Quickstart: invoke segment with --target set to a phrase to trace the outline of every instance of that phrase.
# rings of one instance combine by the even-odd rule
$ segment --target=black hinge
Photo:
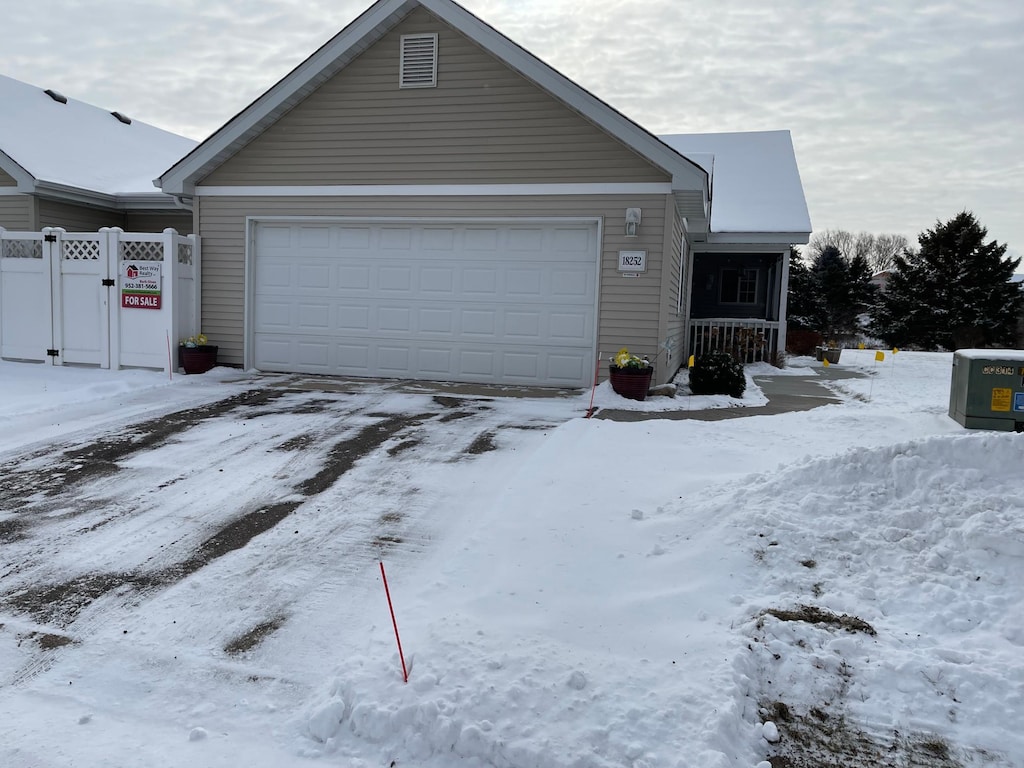
[[[115,284],[115,280],[111,278],[105,278],[101,280],[102,285],[108,287],[113,287]]]
[[[48,349],[47,351],[47,355],[51,357],[55,357],[59,356],[59,351],[55,349]]]
[[[57,235],[50,233],[44,234],[44,240],[47,242],[57,242]]]

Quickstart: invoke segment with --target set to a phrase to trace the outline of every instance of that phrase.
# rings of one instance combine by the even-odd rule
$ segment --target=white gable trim
[[[674,189],[702,190],[708,196],[708,173],[635,123],[552,68],[451,0],[379,0],[375,4],[254,102],[166,172],[155,182],[167,193],[179,196],[193,194],[195,181],[208,174],[327,80],[339,72],[360,53],[370,47],[417,6],[422,6],[556,98],[622,142],[647,160],[671,174]]]
[[[568,183],[564,184],[479,184],[415,185],[348,185],[304,186],[199,186],[194,189],[197,196],[221,197],[292,197],[315,196],[363,197],[372,196],[566,196],[616,194],[638,195],[649,194],[671,194],[672,186],[667,183]]]

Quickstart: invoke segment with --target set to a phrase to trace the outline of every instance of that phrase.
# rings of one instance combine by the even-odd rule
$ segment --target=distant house
[[[159,231],[171,226],[183,234],[191,232],[192,214],[154,186],[153,181],[161,171],[197,145],[195,141],[89,104],[0,75],[0,227],[10,230],[28,231],[56,225],[71,231],[94,231],[101,227],[120,227],[128,231]]]
[[[789,245],[807,242],[811,229],[789,132],[656,137],[450,0],[380,0],[259,98],[160,176],[161,189],[194,210],[195,231],[203,238],[202,327],[220,346],[220,360],[261,370],[551,386],[586,387],[613,352],[624,346],[655,361],[657,382],[668,381],[693,352],[716,345],[749,357],[769,358],[784,347]]]

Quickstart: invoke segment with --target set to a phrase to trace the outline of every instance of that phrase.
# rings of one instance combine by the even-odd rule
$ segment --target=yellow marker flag
[[[827,368],[830,364],[828,360],[827,359],[823,359],[823,366]]]
[[[893,355],[895,355],[900,351],[897,347],[893,347],[892,351]]]
[[[875,356],[875,361],[880,362],[884,361],[885,357],[885,356],[884,352],[880,351],[876,351]]]
[[[864,350],[865,348],[865,344],[862,342],[861,341],[858,345],[858,349],[860,350]]]
[[[695,358],[694,355],[690,355],[688,361],[688,368],[690,368],[694,367]]]

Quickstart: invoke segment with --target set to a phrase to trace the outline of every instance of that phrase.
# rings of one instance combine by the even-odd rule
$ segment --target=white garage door
[[[591,382],[594,360],[598,248],[595,223],[536,224],[268,223],[257,224],[253,289],[253,345],[255,366],[261,370],[414,379],[580,387]]]

